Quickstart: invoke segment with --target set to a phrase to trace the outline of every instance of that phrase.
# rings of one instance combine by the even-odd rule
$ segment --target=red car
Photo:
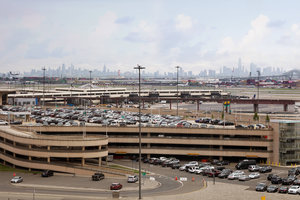
[[[214,177],[212,176],[218,177],[218,175],[222,172],[220,170],[216,170],[214,169],[210,171],[207,173],[208,178],[209,177]]]
[[[110,187],[110,190],[120,190],[122,188],[122,184],[118,183],[112,183]]]

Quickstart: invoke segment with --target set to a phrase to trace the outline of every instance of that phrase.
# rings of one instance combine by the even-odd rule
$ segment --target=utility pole
[[[258,75],[258,79],[257,92],[257,98],[259,101],[259,93],[260,79],[260,72],[261,71],[257,70]]]
[[[45,97],[44,99],[45,91],[45,72],[46,68],[44,67],[42,68],[43,72],[43,102],[42,106],[44,109]]]
[[[141,188],[141,180],[142,182],[141,175],[141,78],[140,71],[141,69],[145,69],[146,68],[139,65],[136,66],[138,67],[134,67],[134,69],[138,69],[139,73],[139,199],[142,199]]]
[[[91,75],[92,71],[91,70],[89,71],[90,75],[90,104],[92,104],[91,101],[92,103],[91,96],[91,87],[92,87],[91,83],[92,85],[91,80]]]
[[[177,102],[177,110],[176,114],[178,117],[178,98],[179,94],[178,87],[178,80],[179,76],[178,69],[181,67],[177,66],[175,67],[177,70],[177,85],[176,83],[177,87],[177,92],[176,96]]]

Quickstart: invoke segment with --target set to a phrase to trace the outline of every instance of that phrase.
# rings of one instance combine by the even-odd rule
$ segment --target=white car
[[[291,186],[288,191],[289,194],[296,194],[300,193],[300,186],[299,186],[293,185],[295,186]]]
[[[198,166],[199,165],[197,161],[192,161],[188,163],[190,166]]]
[[[23,181],[23,178],[19,176],[16,176],[11,179],[11,183],[19,183]]]
[[[181,171],[185,171],[187,167],[188,167],[190,166],[186,164],[182,166],[178,169]]]
[[[239,179],[240,177],[241,176],[245,174],[243,171],[238,171],[238,170],[234,172],[229,175],[228,178],[230,180]]]
[[[8,125],[8,122],[6,121],[0,120],[0,125]]]
[[[207,165],[207,166],[202,167],[199,169],[204,170],[210,170],[214,169],[214,166]]]
[[[259,178],[260,177],[260,173],[256,172],[254,173],[252,173],[248,176],[252,179]]]
[[[191,167],[187,170],[191,173],[196,173],[194,172],[200,168],[196,166],[195,167]]]

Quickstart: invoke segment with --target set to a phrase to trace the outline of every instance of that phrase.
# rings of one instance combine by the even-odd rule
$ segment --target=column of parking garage
[[[151,133],[149,131],[147,134],[147,138],[150,138],[151,137]],[[147,143],[147,148],[150,149],[151,148],[151,144],[149,143]],[[150,154],[147,154],[147,158],[150,159]]]
[[[219,149],[221,150],[219,151],[223,151],[223,145],[220,145]],[[220,160],[222,161],[223,160],[223,156],[220,156],[219,159]],[[220,140],[223,140],[223,135],[220,135]]]
[[[102,158],[101,157],[97,158],[99,159],[98,164],[98,166],[102,166],[101,165]],[[99,152],[100,151],[102,147],[100,144],[98,150],[99,148]]]
[[[17,153],[13,152],[13,156],[14,160],[16,158],[16,154]],[[16,143],[17,142],[13,141],[13,146],[16,147]],[[13,163],[13,168],[15,168],[15,165]]]
[[[3,138],[3,143],[6,143],[6,138]],[[6,150],[4,148],[3,150],[3,154],[6,154]],[[3,161],[3,165],[6,165],[6,161],[4,159]]]
[[[85,158],[83,156],[82,159],[81,165],[84,166],[85,164]],[[85,146],[82,146],[82,150],[84,153],[85,150]]]
[[[47,156],[47,162],[50,163],[51,159],[50,155],[48,158]],[[47,150],[50,151],[51,149],[51,147],[49,146],[47,146]]]

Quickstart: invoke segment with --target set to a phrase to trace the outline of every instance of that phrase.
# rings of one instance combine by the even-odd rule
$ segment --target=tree
[[[212,113],[211,118],[212,119],[214,119],[214,115]]]
[[[270,121],[270,119],[267,113],[265,121],[267,122],[265,123],[269,123]]]
[[[253,117],[253,119],[254,121],[258,121],[259,119],[258,113],[256,111]]]

